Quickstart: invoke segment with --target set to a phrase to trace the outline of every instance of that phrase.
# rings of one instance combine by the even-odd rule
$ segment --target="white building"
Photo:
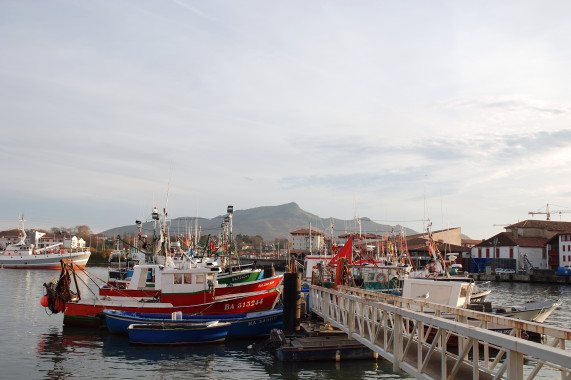
[[[547,246],[548,241],[556,235],[571,231],[571,222],[540,220],[526,220],[505,227],[506,232],[501,233],[474,246],[471,251],[472,259],[487,258],[514,259],[516,264],[516,269],[526,268],[526,265],[531,265],[536,269],[558,269],[552,264],[553,259],[548,259]]]
[[[301,253],[318,252],[324,250],[325,238],[325,234],[319,230],[311,229],[302,229],[290,232],[291,238],[291,253]]]
[[[497,269],[499,267],[509,269],[529,269],[530,266],[536,269],[547,269],[547,255],[545,250],[545,246],[547,239],[540,237],[523,237],[519,236],[515,237],[509,232],[503,232],[489,239],[485,240],[471,248],[471,253],[472,259],[497,259],[495,265]]]
[[[558,271],[558,273],[565,272],[571,270],[571,231],[568,232],[560,233],[554,236],[547,242],[546,247],[548,259],[548,263],[551,268]]]

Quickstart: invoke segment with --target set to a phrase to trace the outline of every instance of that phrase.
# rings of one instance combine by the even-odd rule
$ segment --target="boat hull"
[[[228,338],[236,338],[260,336],[270,334],[271,330],[275,328],[281,328],[283,321],[283,309],[274,309],[266,311],[227,315],[211,315],[207,316],[203,315],[182,315],[180,319],[173,319],[173,314],[150,314],[132,313],[113,310],[106,310],[104,311],[107,328],[112,333],[128,333],[128,327],[132,324],[153,324],[172,323],[187,324],[212,321],[228,322],[231,324],[228,333]]]
[[[85,267],[92,252],[86,251],[81,252],[55,253],[31,255],[0,255],[0,268],[13,269],[38,269],[61,270],[61,259],[71,259],[76,267],[83,268]]]
[[[131,343],[142,344],[157,344],[161,345],[170,344],[190,344],[219,342],[224,341],[228,333],[230,323],[222,323],[214,322],[209,324],[202,323],[186,324],[175,323],[169,324],[136,324],[132,325],[128,328],[129,340]]]
[[[141,289],[125,289],[107,286],[99,288],[99,295],[106,297],[152,298],[156,298],[165,303],[171,303],[176,306],[187,305],[200,302],[201,293],[179,293],[173,294],[163,293],[153,287]],[[278,287],[283,279],[283,275],[278,275],[267,279],[263,279],[250,282],[216,286],[214,293],[216,297],[247,293],[253,292],[268,291],[272,290]],[[205,302],[203,299],[201,302]]]
[[[263,275],[262,270],[258,269],[256,270],[243,270],[235,272],[229,273],[220,273],[217,278],[218,284],[237,284],[247,282],[255,281],[260,279]]]
[[[543,323],[551,314],[555,309],[561,305],[560,301],[553,302],[551,301],[539,301],[535,302],[529,302],[521,305],[510,307],[499,307],[494,310],[495,314],[505,317],[509,317],[517,319],[539,323]]]
[[[63,321],[65,325],[74,325],[99,327],[102,322],[101,314],[104,309],[109,309],[126,311],[140,313],[171,314],[178,311],[188,315],[196,314],[209,315],[236,314],[265,310],[268,310],[274,307],[279,297],[280,293],[276,291],[270,292],[249,293],[226,298],[218,298],[213,302],[183,306],[175,306],[169,303],[143,302],[133,301],[129,299],[120,300],[94,299],[82,300],[75,302],[69,302],[65,304],[64,317]]]

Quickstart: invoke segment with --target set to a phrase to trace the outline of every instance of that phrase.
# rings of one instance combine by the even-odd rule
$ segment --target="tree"
[[[63,227],[52,227],[50,231],[52,234],[57,235],[71,235],[73,234],[73,230],[71,228]]]
[[[85,225],[80,225],[75,228],[77,235],[87,241],[87,240],[93,233],[90,227]]]

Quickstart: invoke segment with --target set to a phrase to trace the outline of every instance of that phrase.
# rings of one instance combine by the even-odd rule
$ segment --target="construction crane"
[[[559,213],[560,215],[563,213],[571,213],[571,209],[567,208],[567,210],[550,210],[549,206],[551,205],[547,204],[546,205],[545,211],[540,211],[530,212],[528,213],[532,215],[539,214],[546,214],[546,220],[549,221],[551,216],[551,213]],[[557,206],[560,207],[565,207],[563,206]]]

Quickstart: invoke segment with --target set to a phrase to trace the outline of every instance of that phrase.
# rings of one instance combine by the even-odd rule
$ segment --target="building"
[[[482,240],[464,239],[462,239],[461,242],[461,246],[467,248],[471,248],[483,241]]]
[[[487,266],[494,270],[498,268],[512,269],[516,271],[521,270],[540,269],[555,269],[549,261],[546,246],[549,240],[555,236],[566,231],[571,231],[571,222],[539,220],[526,220],[505,227],[505,232],[496,235],[472,247],[471,254],[473,263],[472,267],[473,271],[483,272]]]
[[[571,231],[571,222],[542,220],[526,220],[506,227],[505,226],[506,232],[512,233],[514,237],[518,236],[525,237],[542,237],[546,239],[550,239],[557,234],[562,232]]]
[[[544,246],[548,239],[541,237],[523,237],[519,236],[515,237],[512,232],[503,232],[485,240],[471,248],[472,264],[471,272],[485,272],[488,266],[492,272],[499,268],[515,270],[547,269],[547,263]]]
[[[323,251],[325,244],[325,236],[324,232],[314,229],[301,229],[294,231],[290,232],[291,238],[291,247],[290,252],[295,255],[299,257],[306,255],[312,252],[318,252]]]
[[[461,246],[462,244],[461,230],[460,226],[455,228],[450,228],[436,231],[432,231],[432,237],[435,242],[443,244],[448,244],[456,246]],[[407,240],[411,240],[420,239],[428,240],[428,233],[422,233],[421,234],[411,235],[407,237]]]
[[[566,231],[568,232],[559,233],[555,235],[547,241],[546,248],[549,268],[557,271],[558,274],[563,274],[568,275],[567,272],[571,270],[571,231]]]
[[[457,258],[456,262],[463,264],[463,258],[470,258],[470,249],[462,245],[461,231],[460,227],[434,231],[433,230],[432,237],[435,245],[438,249],[443,257],[449,258],[453,256]],[[416,267],[422,267],[433,260],[428,247],[428,242],[429,238],[428,233],[412,235],[407,237],[407,247],[411,257]]]

